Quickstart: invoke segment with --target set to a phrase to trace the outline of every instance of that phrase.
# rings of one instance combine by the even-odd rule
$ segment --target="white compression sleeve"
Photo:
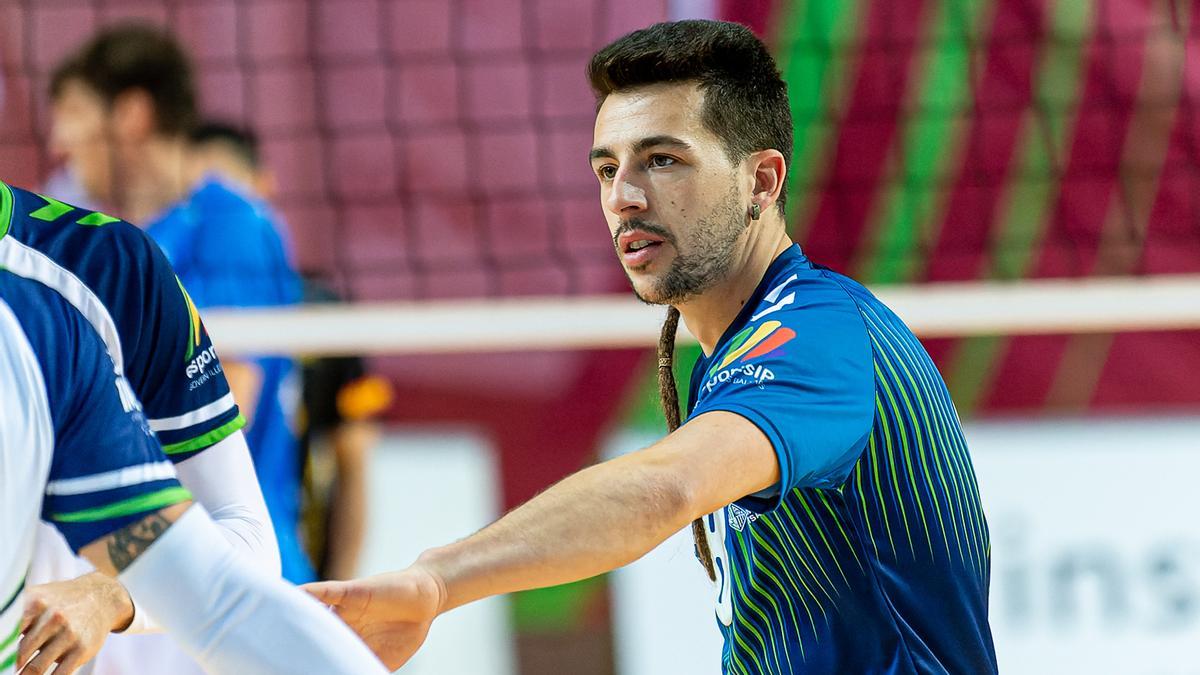
[[[177,478],[205,508],[221,530],[226,539],[245,560],[273,576],[280,575],[280,556],[274,530],[257,479],[244,434],[237,431],[199,454],[176,465]],[[161,632],[161,628],[134,602],[134,619],[123,633]]]
[[[139,603],[212,673],[280,675],[299,673],[366,675],[387,673],[383,666],[345,624],[302,591],[247,564],[234,551],[201,506],[192,506],[118,577]]]
[[[178,479],[192,493],[194,500],[204,506],[230,543],[250,562],[274,575],[280,574],[280,555],[274,529],[268,513],[244,434],[239,430],[199,454],[176,465]]]

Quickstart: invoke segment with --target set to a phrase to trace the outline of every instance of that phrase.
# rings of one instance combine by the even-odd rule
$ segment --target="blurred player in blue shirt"
[[[392,403],[391,385],[384,379],[369,373],[363,358],[349,356],[301,358],[302,400],[299,419],[304,495],[302,502],[304,545],[321,579],[345,579],[355,575],[366,534],[367,510],[367,472],[371,452],[382,432],[374,419]],[[261,163],[257,138],[252,131],[219,121],[208,121],[197,126],[191,133],[191,154],[196,173],[218,175],[269,201],[275,192],[276,182],[273,172]],[[331,303],[341,301],[337,294],[314,277],[303,278],[303,303]]]
[[[712,582],[716,619],[724,639],[721,668],[728,674],[985,674],[997,671],[987,613],[990,543],[969,454],[948,391],[926,351],[899,318],[854,280],[810,262],[788,236],[784,215],[793,134],[787,90],[765,46],[745,27],[723,22],[685,21],[656,25],[623,37],[594,55],[588,70],[598,107],[590,159],[615,250],[638,298],[669,307],[659,347],[660,388],[671,434],[651,447],[575,473],[470,538],[425,552],[406,570],[353,582],[326,582],[309,587],[363,635],[391,668],[403,662],[420,646],[435,616],[485,596],[586,578],[632,562],[690,521],[700,561]],[[695,366],[684,424],[672,372],[676,324],[682,317],[705,354]]]
[[[198,308],[285,306],[299,301],[301,290],[277,216],[266,204],[241,187],[214,175],[196,175],[187,136],[197,121],[196,100],[190,63],[177,42],[160,30],[137,24],[112,27],[94,37],[56,71],[52,84],[54,121],[52,140],[92,198],[134,223],[142,224],[162,248]],[[278,539],[285,578],[299,582],[316,577],[300,545],[297,525],[300,469],[292,417],[298,396],[293,360],[281,357],[259,357],[237,361],[224,359],[225,374],[248,423],[246,435]]]
[[[299,279],[291,267],[277,218],[265,203],[210,174],[181,202],[152,222],[146,231],[162,248],[198,308],[223,307],[264,307],[296,304],[300,299]],[[262,356],[226,364],[226,374],[248,421],[246,436],[280,546],[283,576],[296,583],[312,580],[316,576],[298,540],[300,459],[293,419],[299,403],[299,382],[295,362],[289,357]]]

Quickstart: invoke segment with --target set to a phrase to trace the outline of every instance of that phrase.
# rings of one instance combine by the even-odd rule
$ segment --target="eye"
[[[597,169],[596,172],[601,181],[611,181],[615,176],[617,168],[614,164],[605,164]]]
[[[676,159],[666,155],[654,155],[650,157],[648,164],[650,168],[663,168],[668,167],[676,163]]]

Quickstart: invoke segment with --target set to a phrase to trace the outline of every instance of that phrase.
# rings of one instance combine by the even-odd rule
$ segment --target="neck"
[[[694,298],[676,305],[688,329],[698,340],[705,354],[711,355],[721,337],[735,319],[760,283],[772,262],[792,245],[780,216],[764,214],[763,222],[751,224],[746,246],[736,255],[728,278]]]
[[[146,142],[137,152],[138,160],[132,163],[125,178],[126,187],[122,196],[122,213],[125,218],[141,225],[147,223],[183,197],[190,184],[186,169],[186,141],[181,138],[157,137]]]

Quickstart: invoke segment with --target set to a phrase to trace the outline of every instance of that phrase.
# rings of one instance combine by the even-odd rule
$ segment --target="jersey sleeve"
[[[74,551],[140,519],[146,514],[190,498],[189,492],[178,483],[172,463],[167,460],[128,381],[119,371],[98,335],[79,313],[65,308],[54,328],[57,337],[44,343],[38,354],[42,357],[54,433],[54,449],[42,510],[42,518],[58,527]]]
[[[873,421],[874,378],[872,353],[866,327],[854,303],[838,285],[818,278],[795,286],[790,306],[762,311],[709,362],[699,377],[691,419],[708,412],[725,411],[738,414],[756,425],[774,446],[780,469],[780,482],[771,488],[737,502],[741,505],[759,512],[772,510],[790,490],[797,488],[835,488],[843,483],[866,443]]]
[[[141,234],[143,251],[139,256],[146,260],[144,313],[138,327],[138,363],[131,362],[127,368],[136,391],[143,402],[150,427],[156,432],[167,456],[174,462],[183,461],[222,440],[245,425],[226,380],[219,356],[206,331],[198,309],[162,252],[150,239]]]

